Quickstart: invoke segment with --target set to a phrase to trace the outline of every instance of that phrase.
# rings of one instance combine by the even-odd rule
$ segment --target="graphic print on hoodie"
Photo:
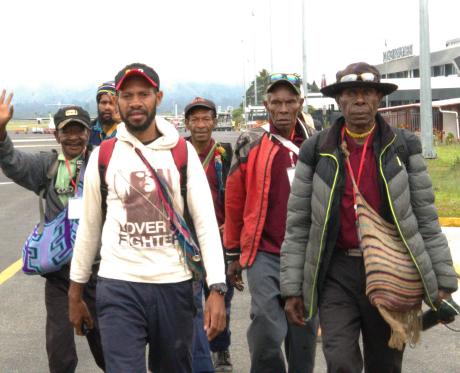
[[[122,201],[126,214],[126,223],[120,227],[120,244],[124,243],[134,248],[145,249],[168,246],[176,244],[170,228],[169,218],[158,193],[155,181],[149,170],[139,170],[129,174],[129,182],[123,186],[124,194],[119,196]],[[166,180],[169,190],[171,190],[171,177],[170,170],[159,169],[157,172],[159,176]]]

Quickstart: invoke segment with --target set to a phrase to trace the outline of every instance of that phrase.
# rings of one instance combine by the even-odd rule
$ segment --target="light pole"
[[[306,32],[306,18],[307,20],[306,9],[305,0],[302,0],[302,44],[303,76],[303,80],[304,100],[304,104],[307,111],[308,113],[308,94],[307,73],[307,55]]]
[[[253,60],[255,73],[254,86],[254,105],[256,106],[258,101],[257,92],[257,74],[256,55],[256,38],[255,25],[255,21],[254,19],[252,23],[253,43]],[[252,17],[256,18],[255,17],[254,11],[252,11]]]
[[[273,65],[273,55],[272,36],[272,0],[269,0],[269,30],[270,48],[270,73],[272,73],[274,72]]]
[[[385,76],[387,80],[389,79],[388,74],[388,61],[384,53],[384,58],[385,72]],[[388,95],[386,95],[385,98],[385,106],[388,107]],[[385,51],[386,53],[387,45],[387,41],[385,38]]]
[[[429,27],[428,4],[428,0],[419,0],[420,14],[420,85],[420,120],[421,134],[422,150],[424,158],[436,158],[436,154],[433,145],[433,134],[432,111],[431,78],[430,50],[429,39]]]
[[[245,124],[246,122],[246,108],[247,104],[246,91],[246,79],[245,72],[246,58],[244,40],[241,40],[242,46],[243,66],[243,119]]]

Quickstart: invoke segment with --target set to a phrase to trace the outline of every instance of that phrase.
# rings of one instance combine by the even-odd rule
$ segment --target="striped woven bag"
[[[358,220],[358,236],[363,254],[366,276],[366,294],[373,305],[377,307],[378,311],[391,328],[391,335],[388,346],[402,351],[405,343],[414,344],[418,341],[421,328],[421,310],[423,295],[423,285],[418,271],[406,247],[401,239],[396,226],[385,221],[366,201],[359,191],[353,173],[351,177],[355,196]],[[342,149],[348,162],[349,153],[346,147],[346,143],[342,143]]]

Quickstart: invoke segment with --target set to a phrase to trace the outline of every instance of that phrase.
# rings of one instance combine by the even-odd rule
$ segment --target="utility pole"
[[[428,0],[419,0],[420,14],[420,99],[420,116],[421,138],[423,156],[429,159],[436,158],[436,153],[433,146],[433,133],[432,110],[431,79],[430,47],[429,42],[429,25],[428,4]]]
[[[385,75],[387,80],[389,79],[388,74],[388,62],[385,58],[384,60],[385,70]],[[388,107],[389,105],[388,95],[386,95],[385,98],[385,107]],[[387,50],[387,41],[385,38],[385,53]]]
[[[257,74],[256,55],[256,40],[255,21],[255,16],[254,11],[252,11],[252,15],[253,19],[252,23],[253,43],[253,60],[255,73],[254,86],[254,105],[256,106],[258,101],[257,88]]]
[[[269,0],[269,30],[270,48],[270,73],[272,73],[274,72],[273,65],[273,55],[272,36],[272,0]]]
[[[306,7],[305,0],[302,0],[302,47],[303,75],[303,79],[304,101],[304,105],[307,111],[308,111],[308,97],[307,70],[307,54],[306,31],[306,21],[307,23]]]
[[[246,90],[246,71],[245,67],[246,63],[246,57],[244,40],[241,40],[242,46],[243,66],[243,117],[245,125],[246,123],[246,109],[247,105]]]

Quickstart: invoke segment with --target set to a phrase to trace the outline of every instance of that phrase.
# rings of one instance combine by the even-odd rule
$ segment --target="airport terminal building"
[[[413,47],[409,45],[384,52],[382,64],[376,66],[382,76],[382,80],[393,83],[398,85],[398,89],[382,101],[379,111],[391,125],[406,128],[416,133],[420,132],[420,79],[419,56],[413,55]],[[446,49],[430,53],[431,77],[432,111],[433,129],[435,138],[442,142],[451,136],[455,139],[460,139],[460,127],[459,123],[460,105],[460,38],[446,42]]]
[[[420,100],[420,81],[419,56],[412,54],[413,47],[410,45],[397,48],[383,53],[383,63],[375,66],[379,69],[383,80],[399,85],[398,90],[388,96],[388,106],[397,106],[418,103]],[[442,50],[430,53],[432,99],[433,101],[451,99],[460,97],[460,38],[446,42],[446,48]]]

